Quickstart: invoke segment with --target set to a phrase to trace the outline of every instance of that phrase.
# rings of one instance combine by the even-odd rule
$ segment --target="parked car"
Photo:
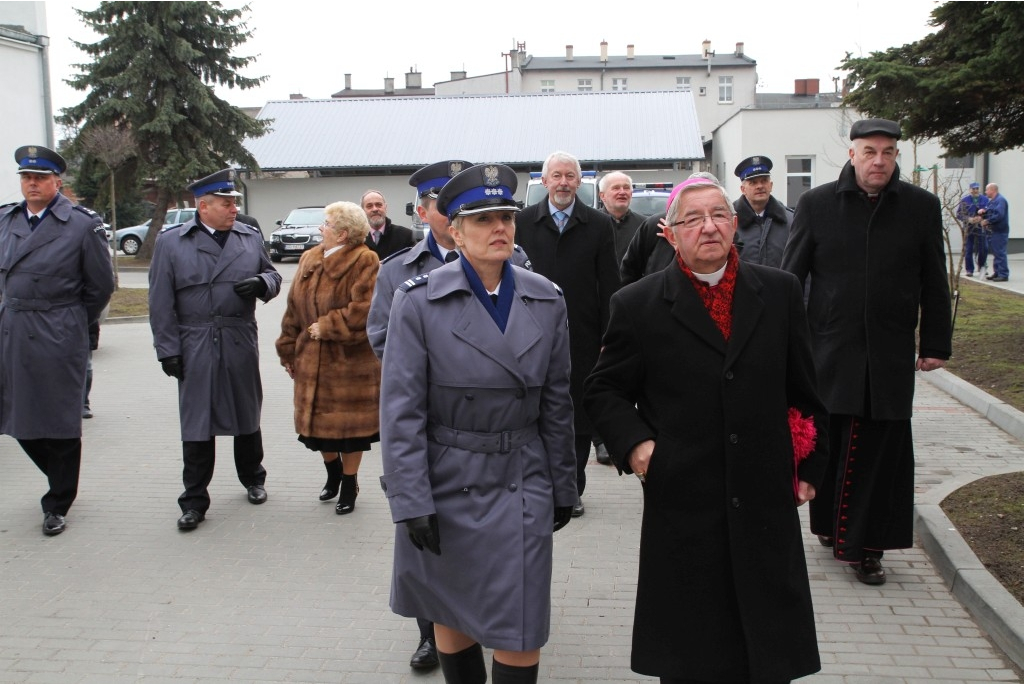
[[[303,252],[316,246],[322,242],[322,235],[319,230],[325,219],[325,208],[321,206],[299,207],[291,210],[285,220],[276,222],[280,227],[273,232],[267,245],[272,262],[279,262],[285,257],[299,257]]]
[[[133,255],[137,254],[148,233],[151,219],[140,225],[117,230],[114,234],[114,243],[116,247],[127,255]],[[176,208],[170,210],[166,213],[163,228],[184,223],[192,219],[196,212],[196,208]]]
[[[667,201],[675,184],[658,182],[659,183],[633,183],[633,193],[630,208],[634,213],[652,216],[664,213],[667,208]]]

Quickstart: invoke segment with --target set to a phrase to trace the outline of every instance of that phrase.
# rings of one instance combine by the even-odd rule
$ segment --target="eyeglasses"
[[[324,221],[318,228],[322,231],[326,229],[329,230],[333,228],[331,224],[327,221]]]
[[[733,220],[733,215],[723,210],[714,212],[709,215],[693,215],[667,225],[670,227],[681,225],[687,229],[693,229],[702,228],[709,218],[717,228],[724,228],[731,224]]]

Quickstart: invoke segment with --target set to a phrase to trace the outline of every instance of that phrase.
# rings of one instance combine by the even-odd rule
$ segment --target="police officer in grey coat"
[[[204,518],[211,501],[207,489],[213,475],[215,455],[214,435],[234,435],[234,457],[237,475],[253,505],[266,501],[262,438],[259,425],[262,397],[255,314],[255,300],[269,301],[280,292],[281,278],[265,251],[262,235],[252,227],[237,222],[236,192],[231,169],[210,175],[188,186],[197,199],[197,217],[179,227],[172,227],[158,236],[149,275],[150,320],[157,355],[165,374],[178,379],[179,405],[184,464],[183,475],[185,490],[177,501],[183,513],[177,523],[179,530],[193,530]]]
[[[453,176],[473,165],[465,160],[447,160],[426,166],[416,171],[409,179],[409,184],[417,189],[419,200],[417,211],[421,220],[430,227],[425,238],[412,247],[401,250],[384,259],[379,270],[367,323],[368,336],[372,347],[378,358],[383,357],[388,323],[395,292],[401,283],[422,274],[430,272],[448,262],[458,259],[455,242],[448,230],[448,217],[437,211],[436,199],[441,189]],[[420,641],[410,660],[410,667],[419,670],[434,669],[438,664],[433,624],[423,619],[417,619],[420,635]],[[511,258],[513,264],[529,269],[529,263],[524,251],[516,245]]]
[[[485,682],[486,674],[481,645],[493,648],[492,682],[536,682],[540,649],[549,637],[553,531],[568,523],[577,498],[572,405],[569,393],[569,347],[566,306],[560,290],[546,278],[509,264],[514,242],[516,173],[501,164],[474,166],[453,177],[438,194],[438,208],[447,214],[461,258],[403,284],[395,295],[385,347],[381,390],[383,485],[397,530],[390,606],[397,614],[433,620],[442,670],[447,682]]]
[[[44,535],[58,535],[66,529],[65,517],[77,494],[81,459],[82,403],[89,350],[89,324],[98,320],[114,289],[113,273],[102,222],[96,214],[69,201],[60,191],[66,163],[59,154],[42,146],[22,146],[15,153],[24,201],[0,208],[0,432],[13,437],[48,479],[49,490],[41,499]]]

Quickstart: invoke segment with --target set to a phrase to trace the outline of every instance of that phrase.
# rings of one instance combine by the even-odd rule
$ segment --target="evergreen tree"
[[[940,27],[938,31],[916,42],[859,58],[847,57],[839,67],[851,71],[846,84],[851,90],[843,102],[869,115],[899,120],[907,137],[939,138],[950,154],[960,155],[1007,150],[1024,144],[1024,4],[1012,2],[946,2],[932,11],[930,25]]]
[[[252,36],[241,16],[249,9],[224,9],[220,2],[103,2],[93,11],[76,10],[83,21],[103,38],[93,44],[74,43],[94,59],[92,63],[75,65],[80,72],[67,81],[75,89],[89,92],[81,104],[63,109],[58,121],[66,126],[80,128],[79,138],[90,126],[128,126],[138,145],[137,174],[155,184],[156,198],[152,226],[161,227],[169,202],[193,180],[235,163],[254,169],[258,165],[241,142],[247,137],[256,138],[266,132],[270,121],[257,121],[215,95],[213,85],[244,89],[257,87],[266,77],[246,78],[237,71],[255,61],[255,57],[237,57],[231,51]],[[138,257],[149,259],[158,230],[149,231]]]

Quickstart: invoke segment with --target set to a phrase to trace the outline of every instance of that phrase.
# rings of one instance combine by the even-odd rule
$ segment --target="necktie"
[[[554,213],[554,217],[557,227],[561,233],[564,229],[568,218],[565,212],[561,211],[557,211]]]
[[[379,242],[381,235],[381,231],[379,230],[373,230],[372,232],[372,236],[374,244],[379,244]]]
[[[28,220],[30,225],[30,229],[33,231],[38,224],[40,220],[40,216],[30,216]]]
[[[493,304],[496,306],[498,302],[498,295],[493,293],[489,295],[489,296]]]
[[[459,254],[454,250],[447,252],[445,259],[445,263],[449,263],[455,261],[459,258]]]

